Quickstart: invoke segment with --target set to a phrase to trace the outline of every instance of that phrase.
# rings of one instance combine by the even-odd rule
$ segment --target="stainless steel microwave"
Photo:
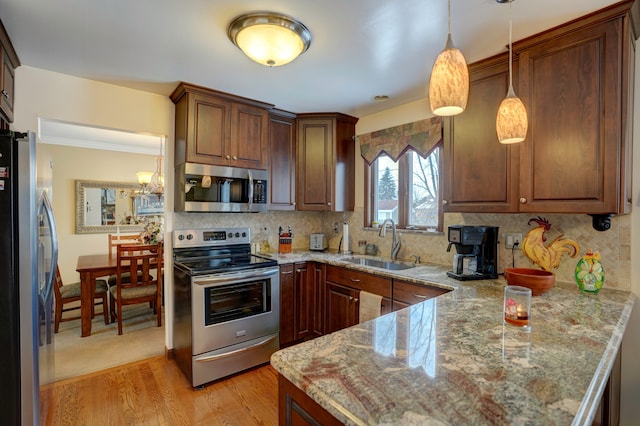
[[[267,201],[267,184],[268,172],[264,170],[251,169],[190,163],[186,163],[176,167],[175,212],[257,212],[266,211]]]

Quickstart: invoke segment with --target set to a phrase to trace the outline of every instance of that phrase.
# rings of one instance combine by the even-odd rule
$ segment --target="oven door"
[[[195,355],[233,345],[279,332],[280,292],[278,267],[270,267],[234,272],[192,277],[193,355]]]

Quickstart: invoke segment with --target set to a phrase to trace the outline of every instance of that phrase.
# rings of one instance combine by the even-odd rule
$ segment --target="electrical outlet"
[[[506,249],[510,249],[514,248],[515,243],[519,243],[518,244],[515,248],[516,249],[521,249],[522,241],[523,238],[522,233],[505,233],[505,247]]]

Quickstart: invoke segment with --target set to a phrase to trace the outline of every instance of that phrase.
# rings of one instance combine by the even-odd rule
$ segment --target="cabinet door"
[[[14,98],[15,88],[14,69],[4,48],[2,51],[2,72],[0,96],[0,108],[9,122],[13,122]]]
[[[298,167],[297,176],[297,210],[332,211],[333,183],[333,147],[335,139],[335,121],[328,119],[305,119],[298,120],[297,133],[297,163]]]
[[[294,264],[284,264],[280,266],[280,341],[280,346],[286,346],[294,341]]]
[[[295,181],[296,177],[295,146],[295,119],[271,115],[269,122],[269,199],[268,210],[295,210]]]
[[[329,281],[326,281],[326,304],[325,327],[325,332],[329,333],[349,327],[358,323],[357,315],[358,291]]]
[[[312,321],[313,307],[312,303],[314,290],[313,288],[312,275],[307,263],[296,263],[294,268],[295,272],[294,277],[294,340],[301,340],[311,336],[313,328]]]
[[[191,162],[215,165],[229,165],[230,157],[229,151],[230,133],[230,119],[231,103],[217,98],[200,94],[190,94],[190,107],[191,113],[187,112],[189,133],[187,137],[186,148],[186,161]]]
[[[325,291],[326,269],[325,265],[318,263],[314,263],[311,268],[313,276],[313,299],[312,303],[313,307],[313,333],[314,337],[320,336],[325,333],[324,322],[325,300]]]
[[[512,151],[517,151],[517,145],[503,145],[498,142],[495,125],[498,108],[508,89],[509,79],[508,57],[503,55],[472,65],[470,71],[470,82],[469,99],[466,110],[462,114],[445,120],[445,143],[444,147],[445,169],[445,181],[443,197],[443,208],[445,212],[517,212],[518,180],[517,155],[512,155]]]
[[[621,56],[622,18],[589,27],[543,42],[521,52],[519,62],[520,95],[529,113],[529,133],[520,150],[520,211],[527,212],[609,213],[618,211],[620,164],[622,132],[621,127]]]
[[[236,103],[232,103],[231,130],[231,140],[229,152],[230,158],[230,165],[234,167],[240,167],[256,169],[267,169],[268,114],[266,110],[262,108]]]

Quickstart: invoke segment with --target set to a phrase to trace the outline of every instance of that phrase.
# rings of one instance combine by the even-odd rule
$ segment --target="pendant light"
[[[509,2],[509,88],[506,96],[501,103],[498,110],[496,121],[496,129],[499,142],[503,144],[507,144],[518,143],[524,141],[527,135],[528,125],[527,111],[522,101],[517,97],[513,88],[512,53],[512,28],[511,3],[515,0],[495,0],[499,3]]]
[[[466,61],[461,51],[455,48],[453,45],[451,34],[451,0],[448,0],[448,32],[447,41],[444,49],[438,56],[432,68],[429,85],[429,100],[432,113],[438,116],[452,116],[462,113],[465,109],[467,104],[469,89],[469,74]]]

